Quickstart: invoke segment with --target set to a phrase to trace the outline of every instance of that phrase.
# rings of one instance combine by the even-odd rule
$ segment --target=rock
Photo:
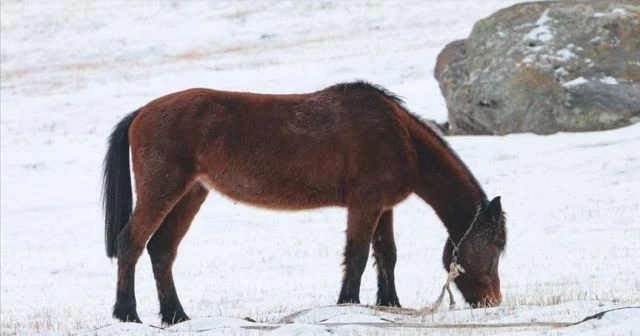
[[[443,49],[437,60],[435,75],[447,104],[451,134],[504,134],[518,132],[530,132],[548,134],[560,131],[587,131],[611,129],[640,121],[640,1],[617,1],[589,0],[580,2],[558,1],[524,3],[503,9],[476,23],[468,40],[453,41]]]

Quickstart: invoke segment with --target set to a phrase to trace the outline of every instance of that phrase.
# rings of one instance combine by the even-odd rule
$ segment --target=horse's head
[[[506,231],[505,220],[500,201],[500,197],[496,197],[490,202],[484,201],[479,210],[473,226],[466,237],[462,241],[459,246],[457,262],[464,268],[465,272],[458,276],[454,281],[468,303],[475,307],[497,306],[501,301],[500,280],[498,272],[499,259],[506,245]],[[453,259],[454,246],[449,238],[445,245],[443,253],[443,261],[447,271]]]

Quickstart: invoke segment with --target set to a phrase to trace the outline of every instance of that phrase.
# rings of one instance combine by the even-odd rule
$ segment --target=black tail
[[[109,146],[103,164],[103,208],[105,212],[105,243],[107,256],[111,258],[117,257],[117,237],[120,232],[128,222],[132,212],[132,206],[133,200],[131,182],[131,176],[129,162],[129,144],[128,133],[130,125],[139,111],[136,111],[124,117],[114,128],[109,139]]]

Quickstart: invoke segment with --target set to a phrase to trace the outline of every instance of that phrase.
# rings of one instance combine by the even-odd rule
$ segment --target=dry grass
[[[72,335],[97,328],[98,326],[95,322],[83,320],[62,321],[50,315],[46,316],[28,317],[24,320],[14,320],[11,318],[2,321],[0,330],[1,330],[0,334],[4,336],[16,335],[39,334],[54,332],[63,335]]]
[[[169,58],[179,61],[196,61],[204,59],[207,55],[207,54],[200,51],[195,50],[191,50],[185,52],[174,55],[173,55]]]

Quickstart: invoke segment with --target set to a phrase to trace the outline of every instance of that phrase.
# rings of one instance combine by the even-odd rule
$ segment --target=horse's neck
[[[410,129],[418,158],[418,167],[415,191],[417,195],[430,205],[443,222],[452,238],[457,239],[464,233],[476,214],[477,207],[486,196],[475,178],[453,151],[433,130],[413,120],[414,124]]]

